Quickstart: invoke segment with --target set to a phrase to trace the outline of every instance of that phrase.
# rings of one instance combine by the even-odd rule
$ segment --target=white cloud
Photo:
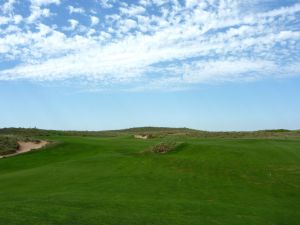
[[[260,75],[262,71],[275,72],[278,67],[273,62],[269,61],[258,60],[240,59],[235,59],[233,60],[224,60],[210,61],[203,63],[201,62],[193,63],[190,65],[183,66],[183,68],[187,68],[187,73],[184,74],[183,79],[186,82],[192,83],[206,81],[210,82],[217,81],[228,81],[232,80],[235,81],[238,79],[244,80],[251,79],[256,79]]]
[[[16,2],[16,0],[9,0],[3,4],[2,9],[4,13],[11,13],[14,9],[14,5]]]
[[[60,4],[60,0],[31,0],[30,12],[31,14],[27,17],[26,21],[30,24],[33,23],[37,23],[39,19],[43,18],[44,17],[49,17],[51,14],[50,10],[47,8],[44,7],[51,4],[55,4],[58,5]]]
[[[69,13],[71,14],[75,13],[79,13],[80,14],[85,13],[85,10],[82,8],[77,8],[72,6],[68,6]]]
[[[49,9],[47,8],[41,8],[38,6],[31,6],[31,13],[29,17],[27,18],[27,22],[29,23],[33,23],[38,22],[36,21],[42,17],[49,17],[50,15],[51,14]]]
[[[152,4],[152,1],[150,0],[139,0],[139,4],[144,6],[148,6]]]
[[[31,3],[36,6],[45,6],[50,4],[54,4],[58,5],[60,4],[60,0],[31,0]]]
[[[105,14],[99,25],[99,19],[95,14],[86,16],[90,21],[90,27],[83,22],[68,17],[69,27],[61,29],[54,26],[43,24],[40,18],[51,16],[50,10],[43,7],[51,2],[58,5],[60,1],[39,1],[35,6],[31,6],[31,15],[26,19],[35,29],[24,30],[19,24],[23,18],[4,16],[0,17],[0,23],[12,25],[0,31],[0,60],[17,60],[22,61],[19,65],[10,69],[0,71],[0,80],[11,79],[26,79],[42,81],[51,80],[81,79],[88,83],[103,85],[126,83],[138,87],[173,87],[203,83],[231,81],[249,81],[284,74],[288,76],[300,74],[300,51],[299,47],[300,39],[300,30],[297,26],[299,20],[300,4],[261,12],[249,11],[245,14],[241,11],[239,1],[227,0],[187,1],[185,6],[176,0],[164,1],[149,1],[141,0],[138,5],[131,5],[109,1],[98,1],[107,8],[112,4],[117,4],[121,5],[119,9],[122,14]],[[155,13],[146,10],[150,4],[160,10]],[[75,13],[77,8],[69,8],[70,13]]]
[[[113,2],[114,4],[115,0],[97,0],[100,4],[102,8],[112,8],[113,6]]]
[[[95,16],[91,16],[90,18],[91,22],[91,26],[94,26],[98,24],[99,22],[99,18]]]
[[[122,32],[127,32],[136,27],[137,25],[136,21],[135,21],[131,19],[126,19],[128,20],[121,21],[121,25],[120,30]]]
[[[72,30],[73,30],[78,26],[79,22],[78,21],[73,19],[69,19],[68,22],[70,23],[71,29]]]
[[[20,15],[14,15],[13,19],[15,24],[19,24],[23,19],[24,18]]]
[[[130,7],[121,7],[120,10],[121,13],[126,14],[130,16],[132,16],[144,13],[145,12],[145,8],[141,6],[132,6]]]
[[[0,25],[7,24],[10,20],[10,18],[2,16],[0,16]]]
[[[169,0],[152,0],[155,5],[160,6],[169,2]]]

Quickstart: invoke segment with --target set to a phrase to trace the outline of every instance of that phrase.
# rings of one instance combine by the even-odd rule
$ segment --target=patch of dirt
[[[35,149],[39,149],[45,146],[50,143],[47,141],[18,141],[18,144],[19,146],[16,152],[12,154],[1,156],[0,157],[1,158],[9,157],[24,153],[28,152]]]

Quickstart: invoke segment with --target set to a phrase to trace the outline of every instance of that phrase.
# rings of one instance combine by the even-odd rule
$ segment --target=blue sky
[[[248,130],[281,128],[300,129],[300,2],[295,0],[151,0],[126,1],[106,0],[82,0],[78,1],[58,0],[0,0],[0,127],[34,127],[54,129],[67,129],[96,130],[143,126],[157,126],[188,127],[206,130]]]

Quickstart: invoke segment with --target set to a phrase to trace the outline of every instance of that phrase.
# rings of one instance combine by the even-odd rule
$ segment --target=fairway
[[[163,137],[146,140],[136,139],[129,135],[112,137],[82,137],[50,136],[46,138],[56,143],[43,149],[0,160],[0,225],[151,225],[215,225],[219,224],[234,225],[298,225],[300,220],[300,139],[240,139],[176,137]],[[153,153],[142,153],[148,148],[165,140],[183,143],[178,148],[165,154]]]

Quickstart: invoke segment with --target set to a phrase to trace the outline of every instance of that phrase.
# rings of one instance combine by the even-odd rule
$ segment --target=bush
[[[11,154],[16,152],[19,146],[16,138],[15,137],[7,136],[0,136],[0,155],[2,155]]]

